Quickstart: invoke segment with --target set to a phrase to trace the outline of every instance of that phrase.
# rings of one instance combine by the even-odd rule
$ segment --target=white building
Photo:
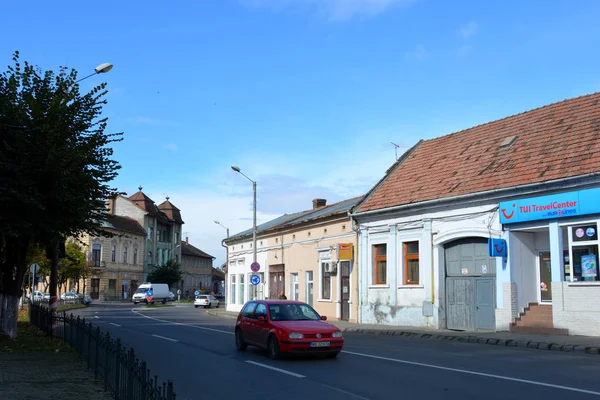
[[[359,227],[359,255],[360,285],[359,322],[398,325],[428,326],[461,330],[500,330],[597,335],[600,330],[600,288],[597,229],[600,216],[600,151],[600,136],[596,130],[600,119],[600,93],[554,104],[438,138],[419,142],[396,162],[382,179],[350,213]]]

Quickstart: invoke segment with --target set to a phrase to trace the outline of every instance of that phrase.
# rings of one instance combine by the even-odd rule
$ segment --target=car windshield
[[[138,293],[144,293],[149,289],[147,288],[138,288],[135,293],[137,294]]]
[[[310,320],[320,320],[320,317],[313,308],[306,304],[273,304],[268,306],[272,321],[287,321]]]
[[[195,297],[197,298],[195,299],[206,299],[209,297],[205,295],[199,295]]]

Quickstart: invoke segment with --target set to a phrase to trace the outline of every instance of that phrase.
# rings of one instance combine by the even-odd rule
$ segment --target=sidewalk
[[[418,338],[443,340],[514,347],[522,347],[531,349],[573,352],[600,355],[600,337],[519,333],[509,332],[469,332],[405,326],[375,325],[350,323],[345,321],[327,320],[332,324],[338,327],[341,331],[372,334],[400,336]],[[223,309],[207,309],[206,313],[213,316],[236,319],[238,312],[230,312]]]
[[[29,352],[5,352],[0,349],[0,399],[7,400],[38,400],[42,398],[56,399],[67,398],[79,398],[89,400],[108,400],[113,398],[108,392],[104,392],[102,384],[94,380],[93,374],[87,370],[84,362],[80,360],[77,354],[73,352],[65,353],[35,351]]]

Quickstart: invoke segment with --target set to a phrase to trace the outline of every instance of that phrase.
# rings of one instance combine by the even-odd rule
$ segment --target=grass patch
[[[179,303],[190,303],[190,304],[194,302],[194,299],[190,298],[183,298],[180,300],[174,302]]]
[[[172,306],[172,304],[166,303],[167,304],[157,303],[148,303],[150,304],[145,304],[145,307],[168,307]]]
[[[0,352],[20,352],[24,353],[35,352],[74,352],[74,349],[59,339],[49,337],[29,322],[27,310],[26,308],[19,311],[17,326],[17,336],[14,340],[4,336],[0,336]]]
[[[57,307],[57,311],[66,311],[70,310],[83,308],[87,308],[88,306],[84,304],[65,304],[67,305],[62,305]]]

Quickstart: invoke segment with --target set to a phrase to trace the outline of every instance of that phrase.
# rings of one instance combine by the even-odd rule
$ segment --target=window
[[[149,227],[148,230],[148,235],[147,239],[149,240],[153,240],[154,230],[154,228],[153,227]]]
[[[387,244],[378,244],[373,246],[374,261],[373,262],[374,268],[374,272],[373,283],[377,285],[387,283]]]
[[[245,301],[245,283],[244,274],[240,274],[239,277],[239,285],[240,299],[239,304],[243,304]]]
[[[134,248],[133,255],[133,264],[137,264],[137,260],[138,250],[137,248]]]
[[[254,314],[254,319],[258,319],[259,316],[262,316],[266,318],[267,314],[267,309],[265,305],[263,304],[258,304],[258,305]]]
[[[290,294],[291,300],[298,300],[298,273],[294,273],[290,274]]]
[[[152,251],[148,251],[148,264],[151,265],[153,264],[153,256]]]
[[[126,264],[127,264],[128,258],[128,247],[126,246],[124,246],[123,253],[123,263]]]
[[[116,245],[114,244],[112,245],[111,258],[111,262],[115,263],[116,261]]]
[[[419,244],[418,240],[413,242],[406,242],[403,244],[404,262],[404,285],[419,285]]]
[[[232,275],[230,276],[231,284],[230,282],[231,290],[230,288],[231,294],[231,302],[234,304],[236,304],[236,275]]]
[[[101,245],[97,243],[94,243],[92,247],[92,259],[94,267],[100,267],[101,257]]]
[[[251,302],[250,302],[246,304],[242,310],[242,316],[247,318],[251,318],[252,317],[254,312],[257,305],[257,303]]]
[[[331,261],[321,262],[321,285],[320,291],[321,289],[321,299],[327,300],[331,300]]]

